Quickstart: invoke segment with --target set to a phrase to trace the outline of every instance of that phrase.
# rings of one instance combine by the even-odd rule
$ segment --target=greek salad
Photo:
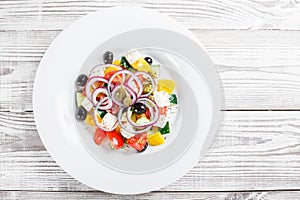
[[[88,74],[80,74],[76,80],[76,90],[75,94],[76,106],[76,119],[84,123],[89,127],[95,127],[92,132],[95,144],[99,145],[107,144],[102,141],[108,141],[109,145],[114,149],[131,149],[135,152],[144,152],[150,146],[156,146],[164,144],[167,135],[171,133],[173,120],[175,120],[178,108],[178,100],[174,81],[160,77],[161,65],[152,58],[135,50],[131,50],[123,55],[119,58],[114,60],[114,56],[112,52],[108,51],[103,54],[103,64],[99,64],[92,68]]]

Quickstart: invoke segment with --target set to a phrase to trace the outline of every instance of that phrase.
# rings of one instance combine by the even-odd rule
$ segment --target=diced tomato
[[[92,86],[90,87],[90,91],[92,94],[95,89],[96,88],[102,87],[107,83],[105,83],[101,81],[97,81],[95,82],[94,82]],[[86,85],[85,88],[83,90],[82,95],[85,96],[86,96]]]
[[[93,84],[95,88],[103,87],[105,84],[105,83],[101,81],[98,81]]]
[[[151,115],[150,117],[150,112],[148,108],[146,108],[145,114],[146,118],[150,119]]]
[[[121,134],[114,131],[110,131],[112,132],[107,132],[106,135],[110,141],[112,145],[115,149],[117,149],[121,148],[124,144],[123,138],[122,138]]]
[[[106,95],[102,93],[99,93],[96,98],[97,101],[99,102],[102,98],[106,97]]]
[[[104,131],[99,128],[97,128],[94,134],[94,140],[97,145],[101,144],[103,140],[104,140],[106,136]]]
[[[128,145],[135,149],[139,151],[142,151],[144,148],[147,142],[147,133],[143,133],[136,135],[128,139],[127,144],[128,142]]]
[[[82,95],[85,97],[86,97],[86,93],[85,89],[82,91]]]
[[[104,78],[105,76],[105,79],[109,80],[112,75],[118,71],[116,70],[112,71],[110,71],[106,73],[105,72]]]
[[[162,108],[159,108],[159,111],[161,115],[166,115],[168,110],[168,108],[166,106]]]
[[[113,74],[117,72],[119,70],[113,70],[115,71],[110,71],[105,74],[104,78],[108,80],[113,76]],[[112,83],[115,84],[120,82],[121,80],[121,76],[117,75],[113,80]]]

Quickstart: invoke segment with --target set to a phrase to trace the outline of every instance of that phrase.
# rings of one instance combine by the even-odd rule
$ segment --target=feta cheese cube
[[[176,119],[178,109],[178,105],[172,105],[168,107],[167,115],[169,120],[169,121],[174,122]]]
[[[159,119],[154,126],[159,126],[157,127],[163,128],[168,121],[170,121],[170,123],[174,122],[176,120],[178,108],[178,105],[172,105],[167,107],[167,111],[166,115],[160,115],[160,118]]]
[[[130,65],[131,65],[136,62],[140,57],[141,59],[141,56],[139,52],[134,50],[132,51],[130,51],[126,54],[125,55],[126,60],[128,61]]]
[[[110,113],[108,113],[110,112],[106,113],[102,120],[101,125],[104,128],[108,130],[112,130],[116,124],[118,120],[118,118]]]
[[[161,115],[159,119],[158,120],[154,125],[155,126],[162,128],[164,127],[168,120],[168,116]]]
[[[91,101],[86,97],[85,97],[82,102],[81,105],[89,112],[93,107],[93,105]]]
[[[123,128],[121,128],[120,132],[122,136],[128,139],[136,135],[133,133],[134,131],[132,127],[132,126],[127,123],[123,125]]]
[[[154,94],[154,99],[158,107],[161,107],[170,106],[169,95],[167,92],[161,91],[157,92],[157,90]]]

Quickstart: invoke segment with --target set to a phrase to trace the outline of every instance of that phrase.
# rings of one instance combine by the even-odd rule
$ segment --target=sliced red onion
[[[126,114],[128,122],[134,127],[138,128],[139,127],[143,128],[147,127],[152,126],[158,121],[159,117],[159,109],[155,103],[151,100],[147,98],[141,98],[137,100],[137,103],[142,103],[149,109],[150,115],[151,120],[148,123],[140,125],[141,124],[138,124],[131,119],[132,112],[128,109]]]
[[[124,109],[131,109],[129,108],[123,108],[119,111],[118,116],[118,123],[122,129],[124,129],[129,132],[133,132],[127,129],[126,128],[123,124],[122,120],[122,116]],[[134,131],[133,134],[137,134],[146,132],[151,129],[151,126],[150,126],[140,129]],[[136,127],[132,126],[132,129],[137,129]],[[131,124],[128,121],[128,120],[124,123],[128,123]],[[126,113],[126,110],[125,111]]]
[[[105,97],[102,99],[96,104],[95,109],[96,110],[107,110],[111,108],[112,108],[113,104],[111,100],[111,99],[108,98],[110,97]]]
[[[146,97],[153,93],[154,90],[156,85],[154,80],[152,76],[149,74],[145,72],[140,71],[135,73],[136,76],[141,75],[145,77],[150,80],[151,84],[152,84],[152,88],[151,91],[146,94],[141,94],[140,97]]]
[[[124,83],[125,83],[126,76],[124,75],[128,75],[130,76],[129,79],[132,78],[135,80],[139,88],[142,88],[143,87],[141,82],[137,76],[133,73],[127,70],[121,70],[113,74],[110,78],[108,82],[108,88],[110,88],[110,86],[112,83],[112,82],[116,76],[121,75],[122,75],[122,79],[121,82]],[[110,95],[111,95],[111,89],[108,90]],[[140,95],[140,90],[137,96],[139,97]],[[132,87],[131,90],[133,90]],[[128,84],[127,85],[128,87]]]
[[[97,65],[92,68],[90,72],[90,76],[99,76],[103,74],[104,75],[105,68],[110,67],[114,67],[118,70],[122,70],[123,69],[119,66],[112,64],[99,64],[101,65]]]
[[[120,109],[120,108],[121,107],[116,104],[114,102],[112,108],[111,108],[107,111],[114,115],[117,115]]]
[[[95,89],[92,94],[91,97],[92,102],[93,102],[94,106],[96,106],[97,102],[98,104],[97,97],[99,94],[103,94],[107,96],[105,97],[108,97],[108,92],[106,88],[102,87]]]
[[[90,88],[92,85],[95,90],[95,87],[93,85],[95,82],[99,82],[108,83],[108,81],[102,77],[98,76],[93,76],[95,77],[90,77],[87,81],[86,85],[85,86],[85,92],[87,97],[91,102],[92,100],[92,94],[90,90]]]
[[[137,94],[129,85],[125,84],[122,86],[127,90],[128,90],[131,95],[132,93],[135,99],[134,101],[132,100],[133,103],[135,103],[137,99]]]
[[[133,77],[131,77],[124,83],[127,85],[134,91],[135,91],[136,94],[137,92],[137,96],[140,97],[143,91],[143,87],[140,87],[136,80],[134,79],[133,81]]]
[[[136,78],[132,77],[129,78],[127,82],[127,86],[128,84],[131,88],[131,86],[129,85],[134,84],[138,87],[135,87],[138,89],[137,94],[138,98],[139,97],[142,95],[143,89],[143,85],[139,78],[136,76]]]
[[[132,105],[136,102],[137,98],[137,96],[135,92],[129,87],[126,85],[120,86],[122,85],[117,85],[117,87],[116,85],[112,91],[111,96],[112,101],[116,104],[120,106],[124,106],[124,104],[116,99],[115,100],[115,96],[119,89],[122,87],[124,88],[128,95],[130,95],[132,101],[131,105]]]

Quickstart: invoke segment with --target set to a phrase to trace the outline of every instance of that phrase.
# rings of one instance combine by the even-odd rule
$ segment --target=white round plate
[[[136,7],[115,7],[96,12],[79,19],[59,34],[49,47],[40,63],[35,79],[33,97],[33,105],[35,120],[39,134],[46,148],[53,158],[65,171],[78,180],[87,185],[96,189],[111,193],[124,194],[137,194],[156,190],[169,184],[185,174],[195,165],[200,157],[204,155],[209,145],[216,127],[220,118],[220,97],[218,76],[211,61],[201,46],[190,32],[168,17],[150,10]],[[160,150],[153,153],[129,155],[121,154],[99,155],[98,150],[89,145],[88,138],[81,137],[82,131],[74,117],[74,82],[79,73],[87,69],[97,62],[98,57],[104,50],[112,50],[119,53],[132,49],[143,49],[153,54],[164,51],[164,56],[156,55],[160,61],[169,65],[178,64],[171,73],[177,84],[182,119],[178,123],[178,133],[172,142]]]

